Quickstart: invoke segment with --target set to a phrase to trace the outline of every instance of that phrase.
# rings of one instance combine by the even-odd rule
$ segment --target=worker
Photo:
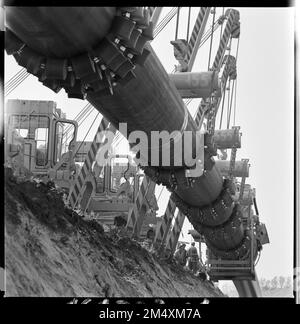
[[[195,242],[192,242],[190,247],[187,253],[188,259],[188,268],[195,274],[198,270],[199,262],[199,258],[197,249],[195,246]]]
[[[183,243],[184,244],[181,244],[177,250],[174,255],[174,257],[177,263],[183,267],[186,265],[187,255],[187,251],[185,250],[185,246],[187,246]]]

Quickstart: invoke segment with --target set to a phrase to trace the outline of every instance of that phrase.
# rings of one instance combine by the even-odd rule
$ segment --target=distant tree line
[[[269,290],[279,288],[291,288],[292,286],[292,281],[291,277],[287,276],[288,277],[280,276],[276,276],[271,279],[267,279],[263,278],[259,279],[260,287],[265,290]]]
[[[272,293],[275,289],[280,289],[289,288],[289,290],[292,290],[292,277],[286,276],[287,277],[281,276],[276,276],[271,279],[261,278],[259,279],[259,283],[263,294],[268,292]],[[220,288],[225,295],[232,297],[238,297],[238,294],[232,282],[226,281],[226,282],[221,283]]]

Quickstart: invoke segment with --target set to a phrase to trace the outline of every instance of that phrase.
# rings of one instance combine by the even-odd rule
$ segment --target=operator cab
[[[136,195],[137,194],[142,175],[138,170],[138,168],[129,155],[110,155],[103,167],[96,162],[95,162],[93,166],[92,176],[93,190],[88,208],[88,210],[96,212],[125,212],[127,213],[134,203]]]
[[[21,100],[12,99],[7,101],[5,113],[5,160],[7,165],[12,167],[16,176],[21,177],[25,177],[29,175],[42,178],[49,178],[49,171],[57,165],[62,159],[63,155],[72,150],[74,141],[76,140],[77,130],[77,123],[66,119],[64,114],[56,107],[56,103],[49,101]],[[66,128],[70,129],[68,133],[65,132]]]

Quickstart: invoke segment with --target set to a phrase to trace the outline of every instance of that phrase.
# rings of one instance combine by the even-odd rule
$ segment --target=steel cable
[[[78,148],[74,154],[75,157],[76,155],[77,154],[79,150],[86,138],[95,122],[100,113],[98,112],[89,128],[85,136],[81,142]]]
[[[210,64],[211,56],[212,48],[213,38],[214,30],[215,18],[216,8],[214,8],[213,17],[212,29],[210,37],[211,38],[210,45],[209,53],[208,66],[208,71],[210,68]]]

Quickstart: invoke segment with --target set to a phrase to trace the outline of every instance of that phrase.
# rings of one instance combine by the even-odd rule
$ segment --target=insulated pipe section
[[[241,148],[241,134],[239,131],[239,127],[234,127],[231,129],[219,130],[215,130],[214,133],[213,137],[213,141],[216,146],[217,149]]]
[[[249,177],[249,163],[246,161],[236,161],[235,164],[232,175],[235,177]],[[230,161],[226,160],[216,160],[215,163],[220,172],[222,176],[227,177],[229,176],[230,165]]]
[[[68,8],[64,18],[64,23],[68,28],[68,33],[62,31],[60,20],[49,17],[48,11],[37,8],[24,10],[14,7],[9,7],[8,24],[15,36],[11,38],[10,54],[14,54],[18,62],[24,64],[29,71],[34,66],[33,50],[26,51],[26,56],[22,56],[22,43],[26,46],[30,43],[33,49],[42,51],[47,58],[46,69],[49,77],[65,80],[66,56],[58,62],[54,58],[66,55],[74,55],[71,59],[71,69],[75,76],[78,87],[60,85],[73,94],[78,92],[78,98],[82,98],[81,94],[86,92],[87,100],[109,120],[114,126],[119,127],[119,123],[127,123],[127,134],[122,130],[124,136],[137,129],[145,132],[149,138],[152,131],[191,131],[194,140],[198,128],[187,110],[178,91],[150,46],[146,43],[151,37],[149,30],[151,26],[147,21],[147,11],[139,7],[121,7],[122,15],[114,17],[113,22],[109,21],[102,27],[101,22],[102,9],[106,12],[111,10],[98,7],[94,9],[98,19],[91,21],[87,8],[80,8],[84,23],[80,24],[80,32],[74,27],[78,14],[77,9]],[[150,167],[146,167],[145,171],[155,182],[169,185],[178,207],[184,212],[197,230],[206,234],[208,243],[217,255],[235,259],[245,256],[249,248],[247,233],[239,226],[240,212],[237,204],[235,207],[230,197],[229,182],[224,181],[217,167],[212,163],[202,176],[190,179],[185,176],[185,165],[175,168],[162,167],[153,168],[150,161]],[[96,24],[99,30],[109,30],[108,35],[101,39],[105,33],[99,32],[100,43],[95,45],[89,42],[89,36]],[[94,82],[95,77],[100,86],[88,91],[90,83]],[[143,64],[139,59],[138,64],[133,63],[140,54],[143,58]],[[110,91],[103,91],[103,81]],[[65,42],[61,41],[58,48],[56,41],[65,38]],[[141,20],[135,17],[142,11]],[[23,13],[31,18],[23,19]],[[84,45],[78,50],[78,42]],[[21,43],[20,52],[18,49],[19,41]],[[114,25],[109,29],[110,22]],[[44,77],[43,70],[40,79]],[[140,28],[144,28],[141,35]],[[24,24],[24,33],[21,29]]]
[[[206,98],[212,95],[213,92],[216,91],[220,92],[220,83],[218,78],[218,74],[212,71],[206,72],[187,72],[181,73],[169,74],[171,81],[174,82],[175,86],[180,94],[182,98]]]

